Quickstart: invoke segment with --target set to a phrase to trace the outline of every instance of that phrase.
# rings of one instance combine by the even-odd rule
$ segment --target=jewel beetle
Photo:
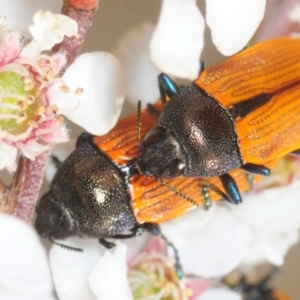
[[[156,178],[137,173],[134,167],[136,157],[139,152],[136,125],[136,115],[121,119],[113,130],[107,134],[99,137],[84,133],[79,137],[76,149],[60,166],[50,186],[50,190],[41,198],[36,209],[37,215],[35,226],[36,230],[42,237],[50,239],[63,239],[74,235],[85,238],[96,238],[107,247],[112,247],[113,243],[107,242],[106,238],[127,238],[139,235],[145,230],[155,235],[161,235],[157,224],[175,218],[196,207],[201,206],[209,200],[216,200],[227,197],[219,178],[213,178],[206,181],[199,178],[187,178],[183,177],[162,181],[156,180]],[[150,111],[161,108],[161,103],[142,111],[141,116],[145,122],[141,132],[142,138],[153,125],[157,117]],[[241,191],[249,189],[251,184],[244,171],[238,169],[231,172],[231,176],[235,179]],[[259,180],[262,176],[254,176],[253,182]]]
[[[238,204],[242,202],[237,183],[228,172],[240,168],[250,173],[264,175],[269,175],[270,171],[266,164],[289,153],[299,154],[300,144],[299,134],[300,130],[300,38],[284,37],[263,42],[246,49],[220,63],[202,70],[198,78],[191,84],[181,89],[165,74],[159,75],[159,87],[164,107],[155,125],[146,135],[136,162],[137,168],[143,173],[149,176],[157,176],[163,178],[174,178],[180,176],[206,178],[219,177],[229,198],[233,203]]]

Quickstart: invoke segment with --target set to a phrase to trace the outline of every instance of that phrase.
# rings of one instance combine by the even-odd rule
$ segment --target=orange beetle
[[[300,144],[299,134],[300,130],[300,38],[285,37],[266,41],[251,47],[220,63],[203,70],[198,79],[186,87],[181,89],[165,74],[159,75],[159,85],[164,107],[154,127],[145,136],[141,151],[137,159],[137,167],[143,174],[164,178],[174,178],[179,176],[205,178],[219,177],[229,198],[233,203],[238,204],[242,201],[236,182],[228,173],[237,168],[241,168],[253,174],[269,175],[268,163],[292,152],[299,154]]]
[[[133,174],[132,165],[139,151],[136,128],[136,116],[130,116],[119,121],[115,128],[105,135],[100,137],[93,137],[88,134],[84,134],[79,138],[76,149],[62,164],[58,170],[50,186],[50,191],[41,198],[37,208],[37,216],[35,227],[41,236],[50,239],[63,239],[69,236],[90,237],[98,238],[101,243],[108,247],[114,245],[105,240],[105,238],[127,238],[141,234],[142,230],[147,230],[153,234],[160,235],[157,224],[174,218],[196,207],[207,203],[210,199],[215,200],[227,197],[219,179],[215,178],[207,180],[188,178],[180,178],[172,180],[158,181],[154,178],[149,178],[145,175]],[[244,171],[236,170],[230,174],[236,181],[241,191],[247,190],[251,185]],[[154,124],[156,117],[146,109],[141,113],[145,123],[141,133],[142,137]],[[253,181],[259,180],[261,176],[254,176]],[[159,109],[161,104],[157,104],[154,108]],[[128,234],[123,233],[127,231],[132,231]]]

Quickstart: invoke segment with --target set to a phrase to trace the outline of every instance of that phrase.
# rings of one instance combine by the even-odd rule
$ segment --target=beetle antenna
[[[154,177],[162,184],[175,193],[184,199],[196,206],[200,206],[200,204],[193,199],[187,195],[178,190],[174,187],[163,181],[160,177],[156,176]],[[202,181],[201,185],[209,188],[219,195],[223,199],[229,201],[228,195],[212,184],[207,181]],[[204,205],[205,207],[205,204]]]
[[[178,252],[178,250],[174,244],[168,240],[166,236],[163,234],[161,234],[161,238],[165,241],[167,246],[169,246],[172,250],[174,255],[175,263],[175,270],[177,275],[179,279],[182,279],[184,274],[182,266]]]
[[[140,152],[142,150],[141,135],[141,101],[139,100],[137,104],[137,126],[138,140],[138,144]]]
[[[78,252],[83,252],[83,250],[79,248],[73,247],[68,246],[60,243],[55,242],[52,238],[49,238],[49,239],[52,243],[61,247],[68,250]]]
[[[184,199],[188,201],[194,205],[195,206],[200,206],[200,204],[193,199],[187,195],[181,192],[174,187],[170,185],[163,181],[160,177],[156,176],[154,177],[162,184],[175,193]]]

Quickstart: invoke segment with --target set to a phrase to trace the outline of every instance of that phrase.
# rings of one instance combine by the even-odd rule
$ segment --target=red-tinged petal
[[[187,285],[193,292],[192,291],[192,296],[188,299],[191,300],[196,300],[211,287],[211,281],[206,279],[198,278],[194,277],[196,278],[188,278],[188,282]]]

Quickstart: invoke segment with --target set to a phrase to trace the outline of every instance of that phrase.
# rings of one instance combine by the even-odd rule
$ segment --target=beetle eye
[[[162,177],[173,179],[172,178],[180,177],[179,176],[183,175],[185,167],[185,164],[179,159],[175,159],[164,169],[162,173]]]
[[[167,135],[165,129],[164,129],[161,127],[155,127],[149,131],[146,135],[144,139],[144,146],[148,146],[152,144],[156,143],[166,138]]]

